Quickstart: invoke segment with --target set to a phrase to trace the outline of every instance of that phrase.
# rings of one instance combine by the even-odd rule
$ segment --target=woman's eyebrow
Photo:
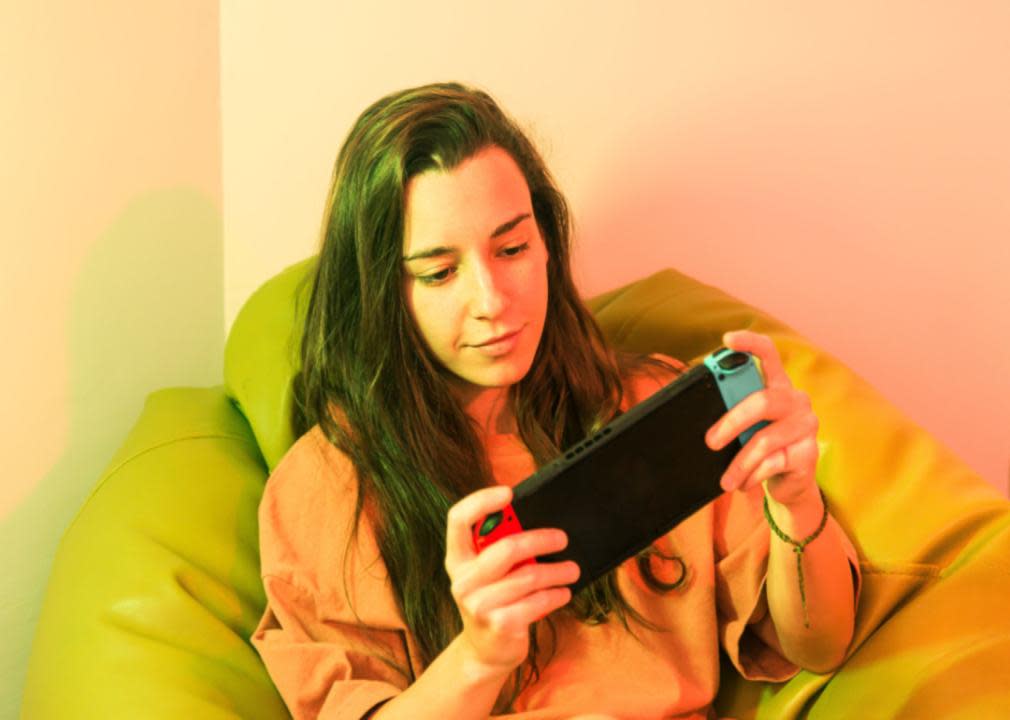
[[[514,218],[502,224],[495,229],[489,237],[489,239],[494,239],[508,232],[521,222],[531,216],[528,213],[518,215]]]
[[[404,262],[450,254],[456,250],[456,248],[445,246],[438,246],[412,254],[403,258]],[[524,220],[532,216],[528,213],[522,213],[510,220],[498,226],[490,235],[488,239],[495,239],[508,232]]]

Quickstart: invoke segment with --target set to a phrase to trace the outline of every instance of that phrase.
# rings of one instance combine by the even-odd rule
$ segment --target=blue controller
[[[751,354],[722,347],[708,355],[703,362],[715,379],[727,409],[731,409],[749,395],[764,388],[764,382]],[[743,432],[738,437],[741,446],[745,445],[754,434],[770,423],[766,421],[760,421]]]

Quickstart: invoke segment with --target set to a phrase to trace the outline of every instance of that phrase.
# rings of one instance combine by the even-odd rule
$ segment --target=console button
[[[739,352],[733,352],[733,353],[719,359],[717,363],[720,368],[724,370],[731,370],[746,364],[748,360],[747,356],[743,353]]]
[[[492,532],[501,522],[503,518],[503,511],[498,511],[487,516],[481,526],[478,532],[480,536],[485,536]]]

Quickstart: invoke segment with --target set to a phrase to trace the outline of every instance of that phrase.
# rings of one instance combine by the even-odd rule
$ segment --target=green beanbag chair
[[[272,278],[248,300],[227,339],[224,386],[162,389],[150,394],[139,420],[65,534],[58,549],[32,651],[22,710],[23,719],[278,719],[290,717],[249,639],[266,603],[259,578],[257,506],[267,476],[294,440],[289,421],[300,324],[307,296],[306,278],[316,260],[311,257]],[[848,660],[827,676],[806,672],[781,685],[748,682],[725,663],[716,710],[737,718],[983,718],[1006,716],[1010,709],[1010,502],[844,365],[781,322],[719,290],[668,268],[588,302],[611,342],[629,350],[662,352],[692,363],[720,344],[723,331],[746,327],[773,337],[793,384],[808,393],[820,421],[821,457],[818,476],[834,514],[858,548],[864,577],[854,639]]]

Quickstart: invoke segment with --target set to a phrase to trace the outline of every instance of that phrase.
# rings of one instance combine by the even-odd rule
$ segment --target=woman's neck
[[[509,434],[514,434],[518,432],[517,425],[509,398],[509,387],[482,388],[467,394],[462,401],[464,411],[472,418],[476,420],[484,435]]]

